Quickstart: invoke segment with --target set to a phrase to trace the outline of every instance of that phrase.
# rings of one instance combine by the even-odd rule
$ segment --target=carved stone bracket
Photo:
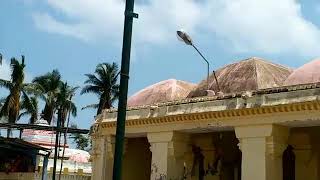
[[[264,125],[260,126],[254,126],[240,127],[236,128],[236,133],[238,140],[239,138],[239,143],[238,145],[240,150],[242,150],[243,142],[244,144],[244,139],[251,138],[263,138],[266,144],[266,153],[272,157],[281,157],[283,153],[287,146],[289,131],[287,127],[280,126],[274,125]]]

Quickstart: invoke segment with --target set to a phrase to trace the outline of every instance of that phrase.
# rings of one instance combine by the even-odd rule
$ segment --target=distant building
[[[127,114],[123,167],[123,172],[122,176],[124,180],[179,180],[183,179],[192,180],[292,180],[320,180],[320,147],[318,142],[320,135],[320,59],[311,62],[295,70],[254,57],[230,64],[216,71],[221,92],[217,92],[217,87],[212,74],[210,77],[209,92],[205,80],[196,86],[190,83],[172,79],[160,82],[143,89],[129,98]],[[105,110],[97,117],[93,127],[94,131],[92,135],[93,145],[92,153],[93,165],[92,180],[108,180],[112,179],[117,109]]]
[[[48,149],[38,145],[16,138],[8,138],[0,137],[0,179],[4,179],[8,180],[15,179],[22,179],[31,180],[35,179],[35,174],[39,174],[38,179],[42,179],[42,174],[46,174],[42,172],[39,173],[38,165],[38,161],[40,157],[47,162],[48,157],[50,153]],[[46,166],[46,163],[42,163],[41,166]]]
[[[91,174],[91,162],[89,162],[90,156],[90,154],[86,151],[75,149],[70,148],[68,142],[65,147],[65,152],[64,156],[63,167],[64,171],[68,171],[68,172],[77,174],[78,171],[82,172],[80,173],[85,173],[89,175]],[[54,131],[34,130],[24,130],[22,134],[22,139],[40,146],[50,149],[51,153],[49,158],[48,167],[48,171],[51,172],[53,167],[53,161],[55,141],[55,136],[56,136]],[[63,134],[60,143],[59,152],[59,156],[62,157],[64,142]],[[46,126],[48,126],[48,124],[46,120],[40,119],[35,124]],[[61,159],[59,159],[57,169],[60,170],[60,165]],[[40,159],[41,162],[44,159]]]
[[[28,129],[23,131],[22,135],[22,139],[12,138],[4,138],[0,137],[0,180],[43,180],[52,179],[55,138],[55,132],[51,131],[37,130]],[[91,180],[91,167],[90,156],[88,152],[81,150],[70,148],[68,144],[66,144],[63,158],[63,162],[61,180]],[[59,158],[57,162],[57,173],[61,172],[60,171],[64,143],[62,140],[59,147]],[[48,122],[40,118],[35,124],[44,126],[48,126]]]

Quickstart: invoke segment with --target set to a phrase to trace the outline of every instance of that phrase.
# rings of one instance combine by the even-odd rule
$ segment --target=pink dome
[[[254,90],[270,88],[282,86],[283,83],[292,72],[291,68],[286,67],[278,64],[273,63],[261,58],[256,57],[252,57],[225,66],[219,69],[217,69],[216,74],[218,82],[220,87],[220,91],[224,93],[231,93],[245,91],[250,91]],[[191,91],[188,97],[196,97],[207,96],[207,83],[206,79],[199,83],[195,90]],[[209,82],[210,90],[217,92],[218,91],[215,79],[212,73],[209,78]]]
[[[181,99],[186,98],[190,91],[194,89],[196,85],[191,83],[174,79],[169,79],[149,86],[141,90],[132,96],[128,99],[128,106],[135,106],[148,105],[163,102],[177,100]]]
[[[284,85],[291,85],[304,84],[311,83],[320,82],[320,58],[315,60],[314,60],[302,66],[297,69],[285,80]]]

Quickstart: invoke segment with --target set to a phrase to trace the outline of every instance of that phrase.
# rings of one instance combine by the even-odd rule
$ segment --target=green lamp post
[[[138,14],[133,12],[134,8],[134,0],[126,0],[125,15],[124,27],[123,40],[122,59],[121,63],[120,80],[120,84],[119,101],[118,106],[117,123],[116,134],[115,153],[114,157],[113,176],[113,180],[121,180],[122,164],[123,147],[125,132],[125,125],[127,105],[128,82],[129,78],[130,55],[131,51],[132,28],[133,22],[133,18],[138,18]]]

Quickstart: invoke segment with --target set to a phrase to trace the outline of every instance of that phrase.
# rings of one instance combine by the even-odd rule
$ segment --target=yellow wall
[[[125,180],[149,180],[150,178],[151,164],[151,153],[149,149],[150,146],[147,140],[147,138],[128,138],[128,142],[126,146],[126,150],[123,161],[123,170],[122,179]]]

